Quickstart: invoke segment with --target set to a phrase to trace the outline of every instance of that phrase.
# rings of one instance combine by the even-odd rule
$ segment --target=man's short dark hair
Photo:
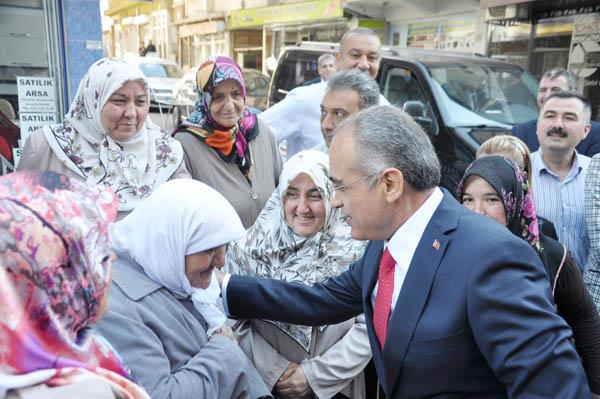
[[[545,99],[544,104],[546,104],[549,100],[553,98],[568,99],[575,98],[579,100],[583,104],[583,108],[584,114],[583,116],[585,121],[589,123],[591,118],[591,105],[589,101],[586,97],[575,91],[558,91],[551,94]]]
[[[351,90],[356,92],[359,97],[359,109],[363,109],[380,104],[379,103],[380,95],[379,86],[372,77],[361,71],[354,69],[337,72],[327,81],[327,91],[334,91]]]

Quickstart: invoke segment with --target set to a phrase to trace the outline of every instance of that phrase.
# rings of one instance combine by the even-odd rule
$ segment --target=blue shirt
[[[532,154],[533,174],[533,191],[537,214],[551,221],[555,226],[559,241],[569,249],[575,261],[582,271],[585,269],[590,248],[585,217],[585,209],[584,192],[586,172],[590,161],[589,157],[575,153],[575,158],[571,169],[566,177],[562,180],[546,166],[542,158],[541,149]]]

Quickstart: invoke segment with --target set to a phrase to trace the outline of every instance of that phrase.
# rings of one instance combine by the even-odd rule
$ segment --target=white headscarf
[[[134,208],[160,184],[168,180],[181,164],[183,157],[183,151],[179,142],[168,136],[155,125],[148,116],[141,128],[131,140],[124,142],[113,140],[107,133],[101,122],[102,109],[112,94],[129,82],[138,81],[148,88],[147,80],[139,68],[120,60],[103,58],[92,65],[82,79],[69,111],[66,115],[63,123],[44,127],[44,135],[51,149],[68,168],[93,184],[102,183],[111,187],[116,194],[119,202],[119,211],[128,211]]]
[[[330,189],[328,156],[320,151],[308,150],[297,153],[286,162],[279,180],[280,184],[270,197],[255,223],[240,240],[229,244],[226,260],[226,266],[231,273],[251,275],[295,282],[300,282],[310,285],[322,281],[347,269],[349,265],[362,256],[366,242],[353,240],[350,234],[350,227],[344,220],[340,210],[332,207],[329,200]],[[326,213],[326,219],[323,229],[309,237],[296,235],[286,222],[283,205],[284,197],[290,183],[301,173],[307,174],[315,184],[322,196]],[[313,328],[285,323],[272,322],[278,327],[293,338],[308,352]]]
[[[185,273],[185,256],[215,248],[240,238],[245,233],[242,224],[232,205],[217,191],[205,184],[191,179],[176,179],[167,182],[156,188],[152,194],[122,220],[116,223],[112,230],[113,245],[115,250],[129,254],[134,261],[142,267],[147,276],[181,298],[193,296],[196,291],[208,291],[210,302],[220,295],[218,288],[214,296],[216,281],[214,277],[208,290],[198,290],[192,287]],[[194,299],[194,304],[206,319],[212,317],[208,309],[201,306],[209,300],[201,294]],[[206,320],[211,325],[217,323]]]

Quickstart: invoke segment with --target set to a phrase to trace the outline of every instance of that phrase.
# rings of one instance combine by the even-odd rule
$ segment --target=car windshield
[[[509,125],[526,122],[537,117],[538,113],[536,98],[538,85],[536,80],[530,75],[519,68],[507,65],[468,64],[458,63],[450,65],[432,65],[428,67],[430,73],[438,90],[441,101],[445,103],[450,118],[455,126],[469,126],[485,124],[493,122]]]
[[[143,73],[148,77],[157,77],[180,78],[183,76],[183,73],[179,66],[175,64],[144,63],[140,63],[139,66]]]

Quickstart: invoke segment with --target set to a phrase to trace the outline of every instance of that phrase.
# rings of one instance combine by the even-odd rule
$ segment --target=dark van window
[[[410,101],[419,101],[427,107],[430,106],[423,91],[415,76],[410,70],[398,67],[395,67],[390,70],[386,76],[383,88],[383,94],[392,105],[402,108],[405,102]]]
[[[275,92],[272,92],[270,98],[270,106],[280,101],[286,96],[288,92],[297,87],[302,85],[304,82],[318,77],[317,64],[317,59],[321,53],[305,52],[297,52],[287,52],[283,54],[284,59],[280,61],[274,78],[272,87]]]

